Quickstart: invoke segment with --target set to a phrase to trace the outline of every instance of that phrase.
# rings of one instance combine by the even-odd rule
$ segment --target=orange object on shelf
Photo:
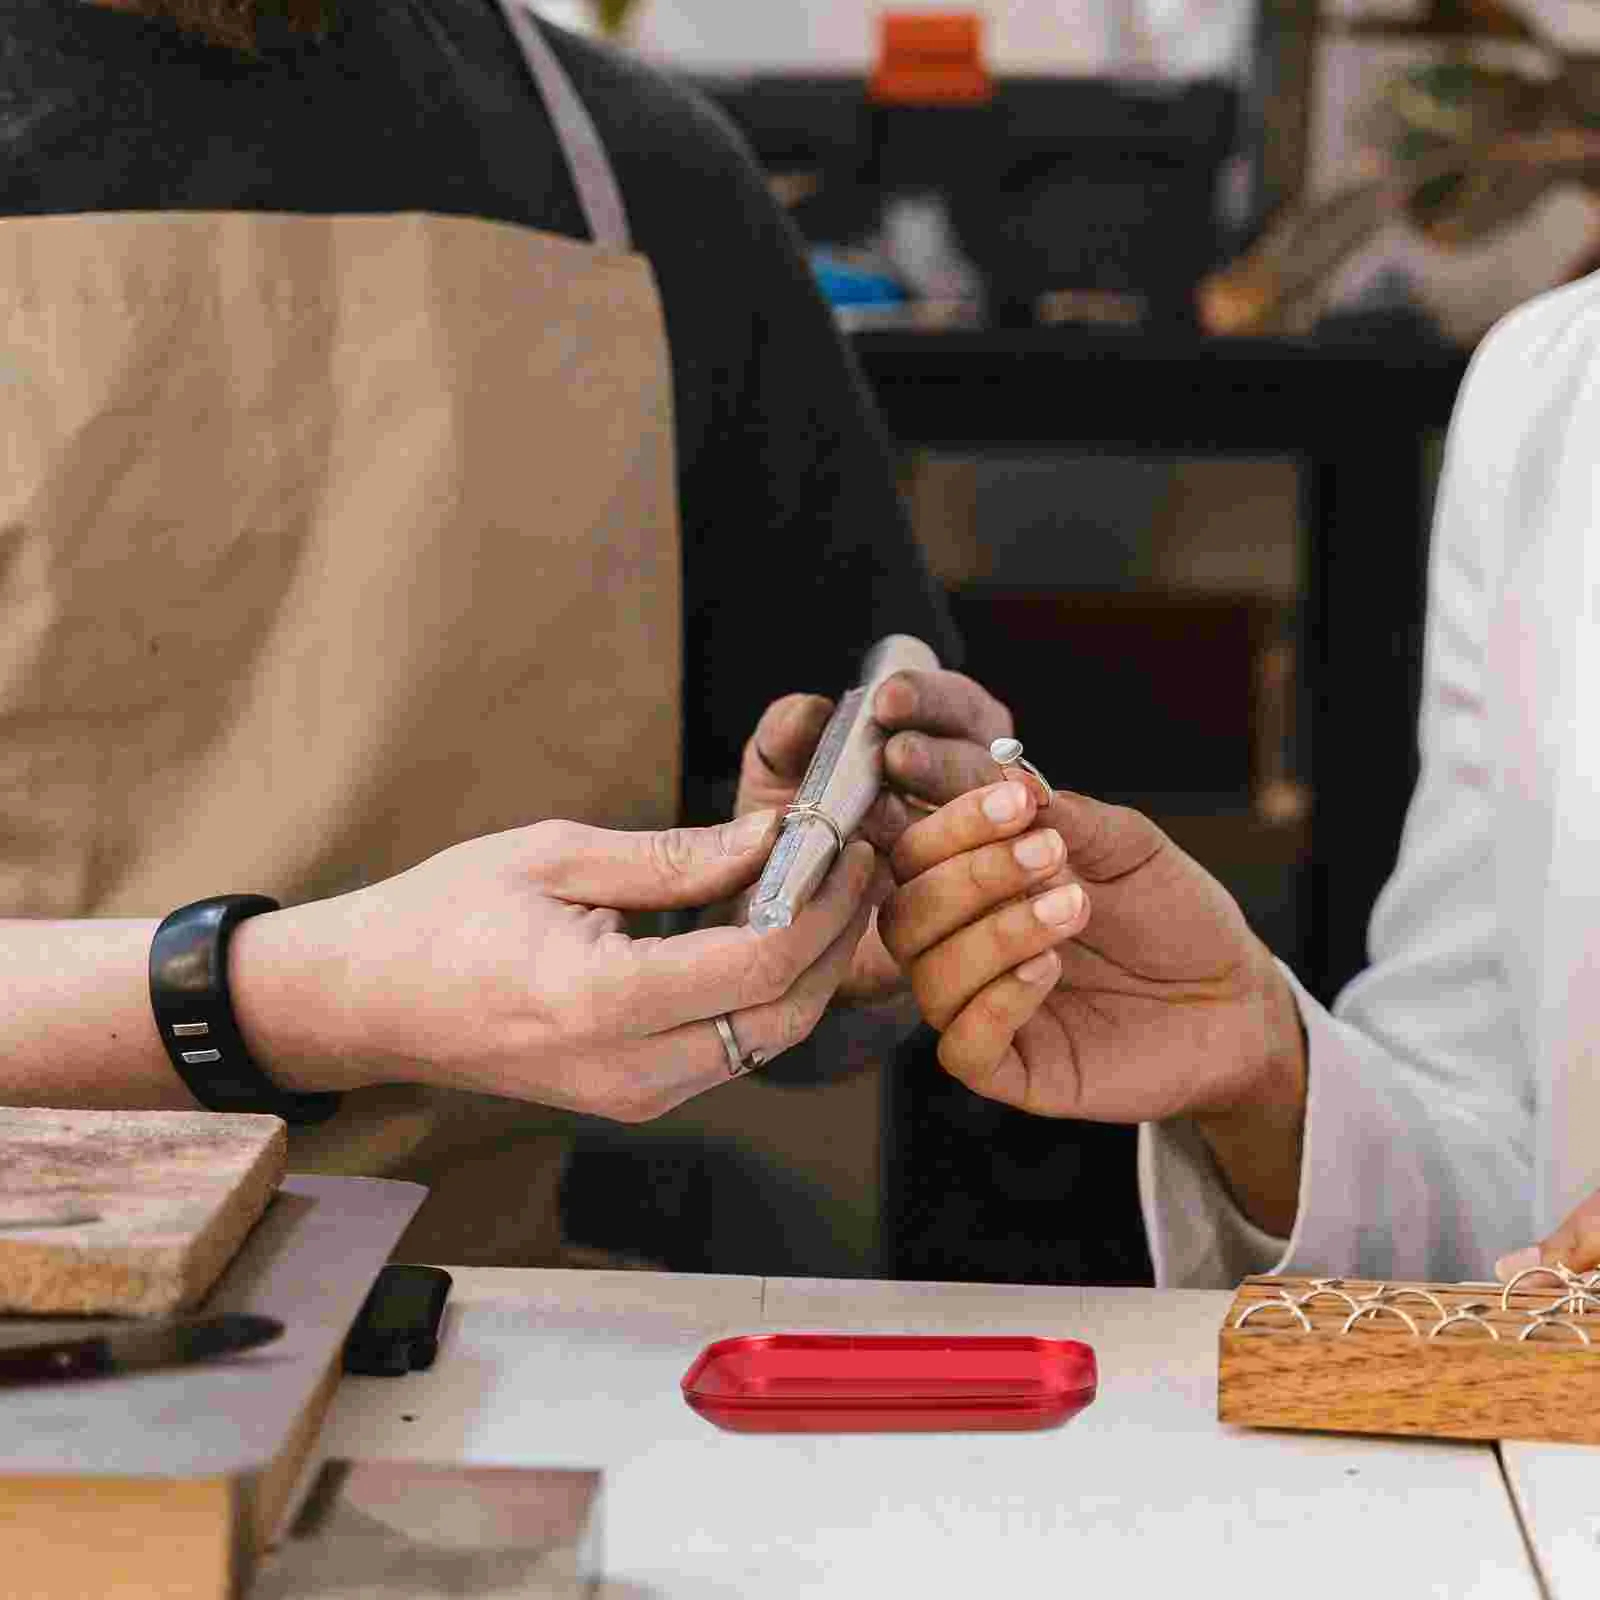
[[[920,105],[975,104],[992,100],[994,85],[983,59],[981,16],[974,12],[931,13],[887,12],[882,15],[881,54],[868,88],[869,99],[880,104]]]

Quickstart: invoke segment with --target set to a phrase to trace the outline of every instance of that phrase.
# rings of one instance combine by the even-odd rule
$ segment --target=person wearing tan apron
[[[649,263],[632,252],[622,197],[594,125],[524,5],[500,0],[557,132],[593,236],[589,242],[466,217],[189,212],[25,216],[0,221],[0,281],[8,286],[0,377],[0,431],[7,448],[0,535],[0,907],[25,917],[154,916],[225,886],[302,902],[387,876],[461,839],[558,815],[616,828],[657,828],[674,821],[679,775],[682,641],[671,373],[661,305]],[[399,1085],[351,1094],[332,1123],[293,1131],[293,1169],[415,1177],[433,1189],[401,1253],[460,1262],[549,1260],[560,1240],[556,1197],[565,1118],[541,1107]]]

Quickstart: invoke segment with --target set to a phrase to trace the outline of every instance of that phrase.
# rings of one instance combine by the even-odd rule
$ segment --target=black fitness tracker
[[[201,900],[175,910],[162,921],[153,937],[149,959],[149,988],[159,1034],[175,1070],[200,1104],[213,1111],[267,1113],[297,1125],[318,1124],[334,1114],[342,1098],[336,1093],[290,1093],[279,1088],[251,1061],[239,1032],[229,996],[227,960],[228,943],[234,927],[250,916],[279,909],[278,902],[258,895],[229,895]]]

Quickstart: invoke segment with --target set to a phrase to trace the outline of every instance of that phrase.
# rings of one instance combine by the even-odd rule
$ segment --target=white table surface
[[[777,1600],[781,1597],[944,1597],[1282,1594],[1308,1600],[1388,1597],[1539,1597],[1542,1591],[1493,1447],[1227,1429],[1216,1421],[1216,1332],[1231,1297],[1223,1293],[786,1280],[631,1273],[456,1269],[440,1356],[432,1371],[399,1379],[346,1378],[321,1441],[324,1454],[486,1464],[597,1467],[604,1472],[604,1552],[609,1594],[634,1600]],[[720,1433],[685,1406],[678,1383],[693,1357],[711,1338],[773,1329],[1006,1332],[1082,1338],[1095,1348],[1101,1372],[1098,1400],[1059,1431],[1013,1435],[747,1436]],[[1582,1522],[1592,1544],[1600,1501]]]
[[[1600,1595],[1600,1448],[1590,1446],[1507,1442],[1500,1447],[1506,1475],[1551,1600],[1593,1600]]]

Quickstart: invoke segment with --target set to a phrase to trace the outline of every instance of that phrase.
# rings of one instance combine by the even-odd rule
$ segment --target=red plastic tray
[[[718,1427],[737,1432],[1021,1431],[1056,1427],[1092,1402],[1098,1385],[1094,1351],[1082,1342],[1036,1337],[977,1336],[957,1337],[799,1334],[769,1334],[725,1339],[711,1344],[699,1355],[681,1381],[686,1403]]]

